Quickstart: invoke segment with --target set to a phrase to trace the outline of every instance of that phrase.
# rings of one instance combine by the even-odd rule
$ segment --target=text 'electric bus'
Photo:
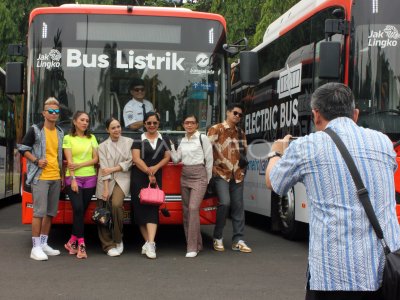
[[[289,134],[301,137],[314,131],[310,104],[311,95],[316,88],[329,81],[339,81],[345,83],[353,90],[356,100],[356,105],[360,110],[358,125],[380,131],[388,135],[396,147],[400,138],[400,22],[398,17],[399,1],[366,0],[362,1],[340,0],[302,0],[274,22],[267,28],[263,42],[252,50],[258,57],[259,83],[253,86],[242,84],[237,76],[241,69],[245,71],[243,63],[232,71],[232,96],[236,102],[242,102],[245,107],[244,126],[249,146],[248,157],[250,161],[244,187],[245,210],[271,217],[273,226],[280,226],[284,235],[289,238],[295,238],[302,235],[308,221],[307,201],[304,186],[298,183],[285,197],[281,198],[266,189],[265,182],[266,154],[274,140]],[[395,173],[397,212],[400,216],[400,175],[399,170]],[[396,149],[399,156],[400,149]]]
[[[100,143],[108,136],[105,127],[105,120],[111,116],[123,121],[123,108],[130,99],[129,84],[133,78],[141,78],[145,81],[146,97],[160,114],[161,120],[160,128],[162,133],[168,134],[172,140],[178,141],[183,136],[182,117],[187,114],[194,114],[199,118],[199,131],[205,131],[207,126],[220,121],[225,107],[226,89],[226,57],[222,46],[226,41],[226,23],[222,16],[178,8],[65,4],[59,7],[37,8],[30,13],[27,53],[26,112],[26,129],[34,123],[40,122],[43,101],[51,95],[60,100],[61,108],[59,124],[68,134],[73,113],[78,110],[87,112],[90,117],[92,130]],[[163,171],[162,187],[166,194],[167,207],[171,216],[167,217],[160,214],[160,224],[182,224],[180,185],[181,164],[176,166],[171,163]],[[217,201],[215,196],[206,196],[199,210],[202,224],[214,224]],[[32,194],[24,179],[22,186],[22,213],[23,223],[31,223],[32,211]],[[72,211],[70,201],[61,193],[58,215],[54,219],[54,223],[72,223]],[[129,223],[130,199],[125,199],[125,221]],[[90,216],[95,204],[93,200],[85,217],[86,222],[90,222]],[[132,132],[126,129],[121,134],[131,136]],[[26,173],[26,161],[23,165],[24,178]]]
[[[6,72],[0,67],[0,202],[5,200],[19,197],[20,189],[20,181],[21,177],[20,170],[20,155],[16,148],[16,144],[21,138],[21,132],[22,134],[21,126],[18,126],[17,122],[15,97],[5,94],[6,86]]]

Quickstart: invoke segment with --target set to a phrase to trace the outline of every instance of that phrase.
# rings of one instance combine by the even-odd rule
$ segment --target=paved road
[[[0,299],[179,299],[286,299],[295,300],[304,298],[305,273],[307,261],[307,242],[290,242],[265,230],[262,225],[253,222],[246,226],[247,241],[253,249],[253,253],[249,254],[238,253],[230,250],[229,237],[225,243],[228,249],[222,253],[213,251],[211,245],[212,226],[203,226],[202,230],[205,248],[196,259],[184,258],[185,250],[184,232],[180,226],[169,226],[161,227],[157,237],[157,260],[150,260],[139,254],[142,242],[137,229],[133,225],[125,228],[125,240],[126,250],[121,257],[113,258],[106,256],[100,249],[95,226],[88,226],[87,234],[88,260],[79,260],[63,251],[59,257],[51,257],[47,262],[38,262],[30,259],[31,240],[30,225],[21,225],[20,204],[13,204],[0,209]],[[54,226],[51,233],[51,245],[61,250],[70,233],[70,226]],[[226,238],[231,235],[231,227],[226,228]]]

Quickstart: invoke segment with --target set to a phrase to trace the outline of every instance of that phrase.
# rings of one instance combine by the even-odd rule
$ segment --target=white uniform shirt
[[[211,179],[212,175],[213,159],[212,146],[207,136],[203,134],[201,137],[202,141],[203,147],[201,146],[200,139],[200,134],[197,130],[189,139],[186,134],[182,139],[177,151],[172,144],[171,156],[174,163],[178,163],[180,160],[185,165],[194,165],[205,164],[206,169],[207,173],[207,177],[208,181]]]
[[[130,127],[128,126],[136,122],[143,121],[144,118],[142,105],[144,104],[146,113],[153,111],[154,111],[154,108],[151,102],[147,100],[143,100],[143,103],[133,98],[125,105],[123,112],[125,127]],[[144,131],[141,127],[140,131]]]

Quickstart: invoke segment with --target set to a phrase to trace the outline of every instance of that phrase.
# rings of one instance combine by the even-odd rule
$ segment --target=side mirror
[[[23,84],[24,66],[22,62],[10,62],[6,64],[6,94],[22,94],[23,92]]]
[[[338,80],[340,79],[340,64],[341,46],[341,42],[333,42],[330,41],[326,42],[320,42],[319,65],[319,78],[323,79]]]
[[[258,54],[256,52],[248,51],[243,51],[241,52],[240,53],[240,77],[242,84],[250,85],[254,85],[259,83],[259,79]]]

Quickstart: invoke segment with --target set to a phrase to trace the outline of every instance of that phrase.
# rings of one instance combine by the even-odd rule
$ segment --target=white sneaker
[[[191,252],[187,252],[185,256],[187,258],[193,258],[197,256],[198,252],[193,251]]]
[[[148,258],[155,259],[156,257],[156,246],[154,242],[148,242],[147,244],[146,251],[145,253]]]
[[[33,247],[31,251],[31,253],[30,258],[35,260],[40,261],[48,260],[48,256],[46,254],[42,249],[41,247]]]
[[[142,247],[141,253],[142,255],[146,254],[146,251],[148,243],[147,240],[144,245]]]
[[[117,243],[116,246],[116,250],[120,253],[118,254],[122,254],[124,249],[124,246],[122,240],[121,243]]]
[[[54,249],[47,244],[42,244],[44,245],[41,245],[43,251],[46,255],[51,256],[55,256],[60,255],[60,251],[55,249]]]
[[[115,257],[120,255],[120,253],[116,248],[112,248],[107,251],[107,255],[111,257]]]

